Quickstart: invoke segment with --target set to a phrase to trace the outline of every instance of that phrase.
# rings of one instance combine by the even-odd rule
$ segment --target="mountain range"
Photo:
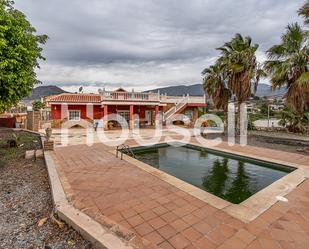
[[[203,89],[202,84],[193,84],[195,85],[191,85],[185,86],[187,85],[181,85],[166,87],[154,89],[147,91],[146,92],[150,91],[155,92],[159,91],[160,93],[169,95],[174,96],[180,96],[184,94],[188,94],[192,96],[201,96],[205,93]],[[277,89],[273,91],[270,85],[264,83],[260,83],[258,86],[257,90],[255,95],[259,97],[263,97],[265,96],[270,97],[272,96],[281,97],[286,93],[286,89],[282,88],[281,89]]]
[[[188,94],[191,96],[202,96],[204,93],[203,89],[202,84],[196,84],[192,85],[181,85],[159,88],[146,91],[144,92],[155,92],[160,91],[161,94],[165,94],[173,96],[180,96]],[[23,100],[28,101],[37,100],[43,97],[64,93],[68,93],[56,85],[48,85],[46,86],[39,86],[33,89],[28,97]],[[272,91],[271,86],[266,84],[262,83],[258,85],[257,91],[255,95],[260,97],[267,96],[267,97],[274,96],[282,97],[286,93],[286,89],[279,89]]]

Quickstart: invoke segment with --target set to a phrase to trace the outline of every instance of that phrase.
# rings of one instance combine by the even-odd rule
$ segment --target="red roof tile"
[[[74,103],[99,103],[101,102],[101,98],[99,94],[73,94],[63,93],[58,95],[52,96],[46,100],[51,103],[54,102]]]

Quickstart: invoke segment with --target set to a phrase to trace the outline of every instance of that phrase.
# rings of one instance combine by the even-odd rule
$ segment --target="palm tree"
[[[298,10],[298,14],[303,17],[305,18],[305,24],[309,24],[309,1],[308,1]]]
[[[305,33],[297,23],[286,26],[286,33],[282,36],[280,44],[272,47],[267,51],[268,59],[264,65],[265,70],[269,73],[273,89],[283,87],[287,87],[287,92],[286,97],[289,105],[302,116],[307,108],[309,108],[309,50],[307,37]]]
[[[221,47],[217,49],[221,51],[221,57],[219,58],[219,62],[221,65],[227,76],[228,83],[228,87],[232,93],[237,99],[238,106],[238,110],[240,110],[240,105],[251,97],[252,89],[256,90],[259,80],[261,76],[265,76],[263,70],[259,66],[255,54],[258,48],[258,44],[252,44],[252,39],[249,37],[244,37],[240,34],[236,34],[236,36],[229,42],[226,43]],[[238,115],[238,129],[239,131],[240,119],[240,115]]]
[[[279,124],[287,128],[291,132],[298,132],[303,133],[307,131],[309,131],[309,113],[308,111],[304,113],[304,114],[302,117],[300,116],[287,105],[286,105],[282,112],[281,113],[281,118]]]
[[[214,64],[216,65],[211,66],[208,68],[204,69],[202,73],[203,77],[203,86],[204,90],[212,99],[214,103],[215,108],[224,110],[224,128],[226,132],[227,122],[228,102],[231,96],[231,94],[225,83],[224,78],[224,73],[219,63]]]

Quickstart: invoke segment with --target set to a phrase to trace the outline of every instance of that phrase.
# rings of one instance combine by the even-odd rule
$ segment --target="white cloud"
[[[298,17],[296,11],[303,4],[304,0],[226,0],[222,1],[212,0],[114,0],[76,0],[72,1],[48,0],[16,0],[16,6],[24,12],[39,32],[47,34],[50,38],[45,46],[44,54],[48,61],[40,64],[42,69],[38,71],[39,79],[45,83],[56,83],[60,85],[87,83],[96,86],[104,83],[110,87],[122,85],[127,85],[138,88],[146,88],[174,84],[192,84],[200,82],[200,71],[214,61],[218,53],[215,49],[233,37],[236,32],[252,36],[253,42],[261,45],[257,56],[261,61],[265,60],[264,52],[279,40],[285,26],[290,22],[301,21]]]
[[[134,88],[137,90],[145,90],[164,86],[182,84],[192,84],[201,82],[201,71],[207,66],[208,66],[214,62],[216,58],[212,57],[207,59],[199,58],[191,60],[172,62],[159,63],[151,62],[136,64],[132,63],[128,64],[124,63],[114,63],[106,65],[84,66],[72,66],[57,64],[51,64],[47,63],[42,65],[42,69],[37,71],[39,79],[46,84],[56,84],[77,92],[78,87],[83,84],[88,87],[89,90],[106,87],[108,89],[112,89],[119,86]],[[89,86],[93,86],[93,88],[89,88]]]

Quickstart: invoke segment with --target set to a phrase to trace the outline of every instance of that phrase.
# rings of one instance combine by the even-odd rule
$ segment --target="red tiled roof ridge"
[[[101,98],[99,94],[83,93],[63,93],[56,95],[49,98],[48,101],[49,102],[65,102],[84,103],[99,103],[101,102]]]
[[[54,95],[52,96],[66,95],[87,95],[94,96],[98,96],[101,94],[93,93],[59,93],[61,94]]]

